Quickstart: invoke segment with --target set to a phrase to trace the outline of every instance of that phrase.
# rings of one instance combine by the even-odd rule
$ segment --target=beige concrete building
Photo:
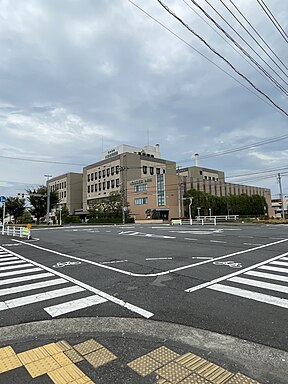
[[[50,179],[49,178],[48,185],[51,191],[57,191],[59,200],[59,204],[68,208],[70,214],[74,214],[75,210],[82,208],[82,173],[67,173]]]

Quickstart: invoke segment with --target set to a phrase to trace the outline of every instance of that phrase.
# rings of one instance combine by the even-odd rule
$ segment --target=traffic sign
[[[4,196],[0,196],[0,201],[1,203],[5,203],[6,201],[6,197]]]

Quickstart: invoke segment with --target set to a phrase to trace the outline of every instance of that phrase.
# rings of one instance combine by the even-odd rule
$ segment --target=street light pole
[[[191,208],[193,200],[193,197],[188,198],[190,199],[189,208],[189,213],[190,225],[192,225],[192,217]]]
[[[46,221],[47,225],[49,224],[50,220],[49,216],[50,208],[50,190],[49,185],[48,181],[49,183],[49,178],[53,177],[51,176],[53,175],[48,175],[46,174],[43,176],[47,178],[46,184],[47,188],[47,204],[46,217]]]

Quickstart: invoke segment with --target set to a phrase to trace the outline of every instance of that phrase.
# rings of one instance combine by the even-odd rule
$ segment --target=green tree
[[[33,219],[31,214],[29,210],[25,210],[21,218],[21,223],[24,224],[32,223],[33,221]]]
[[[88,209],[90,218],[120,218],[122,215],[122,198],[120,194],[116,192],[112,192],[106,197],[96,200],[94,203],[90,205]]]
[[[45,217],[47,210],[47,190],[46,186],[41,186],[34,190],[28,189],[27,192],[29,196],[28,199],[32,207],[30,210],[31,214],[34,215],[37,221],[37,224],[39,224],[41,218]],[[54,192],[50,192],[50,204],[49,211],[54,207],[56,206],[59,200],[58,195],[56,191],[52,191]]]
[[[9,215],[14,217],[14,223],[17,223],[17,219],[24,213],[25,209],[25,199],[21,199],[17,197],[8,197],[6,201],[6,208],[7,212]]]

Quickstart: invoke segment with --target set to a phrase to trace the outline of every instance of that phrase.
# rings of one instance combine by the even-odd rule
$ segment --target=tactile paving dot
[[[233,377],[224,384],[260,384],[260,383],[240,373],[238,373]]]
[[[50,372],[60,367],[60,365],[54,360],[52,356],[50,356],[45,358],[25,365],[25,367],[31,376],[34,378]]]
[[[21,362],[15,354],[14,355],[4,358],[0,360],[0,373],[3,373],[11,370],[22,366],[22,364]]]
[[[3,359],[8,357],[11,356],[15,355],[15,353],[12,347],[11,346],[7,346],[7,347],[0,348],[0,362]]]
[[[102,348],[89,354],[85,355],[85,359],[95,368],[99,367],[106,364],[111,361],[117,359],[117,357],[111,352],[107,349],[106,348]]]
[[[68,350],[72,349],[72,347],[67,341],[63,340],[56,342],[56,344],[63,352]]]
[[[146,355],[144,355],[134,360],[127,364],[129,367],[143,377],[148,375],[155,371],[163,365],[162,363],[158,362],[155,360]]]
[[[85,355],[104,347],[102,345],[93,339],[91,339],[84,342],[77,344],[73,346],[80,354]]]
[[[72,362],[68,356],[67,356],[62,352],[60,353],[59,353],[55,355],[53,355],[53,357],[60,366],[63,366],[71,364]]]
[[[211,384],[211,382],[203,378],[196,374],[192,373],[192,374],[183,380],[180,384]]]
[[[86,379],[86,382],[90,380],[78,367],[73,364],[67,366],[56,369],[50,372],[48,372],[48,375],[52,381],[56,384],[62,384],[69,383],[69,384],[72,382],[81,383],[81,379]],[[85,381],[83,382],[86,384]]]
[[[77,363],[84,360],[84,356],[83,358],[76,350],[72,349],[64,351],[64,353],[73,363]]]
[[[172,362],[157,370],[156,373],[160,376],[166,379],[174,384],[176,384],[191,374],[191,371],[190,371],[184,367],[177,364],[177,363]]]
[[[148,353],[147,355],[160,362],[164,364],[168,363],[177,358],[180,356],[179,354],[164,346],[162,346]]]

